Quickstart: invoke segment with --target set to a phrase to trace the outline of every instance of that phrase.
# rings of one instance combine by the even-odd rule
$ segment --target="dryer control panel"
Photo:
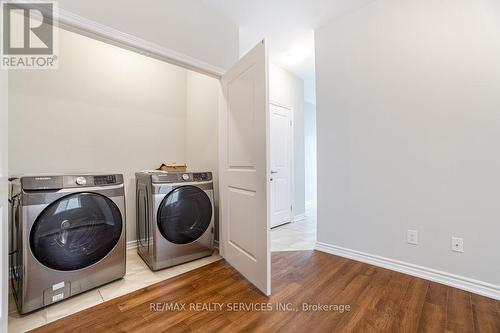
[[[160,172],[158,173],[152,173],[151,175],[153,183],[175,183],[198,182],[204,182],[212,180],[212,172],[197,172],[193,173],[187,172]]]
[[[116,184],[116,175],[106,175],[104,176],[94,176],[94,184],[97,185],[107,185]]]

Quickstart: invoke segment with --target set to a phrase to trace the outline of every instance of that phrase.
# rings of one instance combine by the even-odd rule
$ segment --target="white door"
[[[8,133],[7,114],[8,110],[7,97],[7,70],[0,70],[0,266],[0,332],[7,332],[8,296],[8,262],[8,230],[7,226],[8,224],[7,213],[8,209],[7,172],[7,149]]]
[[[271,293],[269,230],[269,164],[269,128],[267,54],[264,41],[262,41],[226,73],[221,80],[222,99],[221,103],[219,131],[220,171],[219,177],[220,187],[220,215],[221,231],[220,238],[221,252],[226,261],[230,264],[266,295]]]
[[[271,103],[270,106],[270,145],[271,201],[271,227],[275,227],[285,223],[291,222],[292,218],[291,187],[291,134],[292,124],[291,109]]]

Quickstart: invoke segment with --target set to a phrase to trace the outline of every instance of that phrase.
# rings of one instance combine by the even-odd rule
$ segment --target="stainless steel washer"
[[[125,210],[123,176],[119,174],[96,175],[85,174],[81,175],[37,176],[26,176],[10,179],[11,242],[10,247],[11,280],[13,291],[19,312],[23,314],[54,303],[117,279],[124,276],[126,267]]]
[[[211,172],[188,173],[144,172],[136,172],[137,214],[138,253],[152,270],[157,270],[207,256],[212,255],[214,242],[214,196],[212,176]]]

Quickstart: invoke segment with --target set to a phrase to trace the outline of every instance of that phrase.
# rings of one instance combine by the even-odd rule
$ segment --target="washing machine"
[[[25,176],[10,179],[10,257],[12,289],[19,313],[23,314],[47,306],[101,285],[123,277],[126,269],[125,210],[123,176],[119,174],[110,174],[100,175],[81,174],[77,175]]]
[[[140,256],[152,270],[157,270],[211,255],[214,247],[214,196],[212,172],[181,173],[173,172],[143,171],[136,173],[137,225],[137,251]]]

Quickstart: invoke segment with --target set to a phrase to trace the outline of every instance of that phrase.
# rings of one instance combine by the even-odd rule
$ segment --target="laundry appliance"
[[[23,314],[60,301],[124,276],[126,267],[125,210],[123,176],[119,174],[80,174],[76,175],[54,175],[26,176],[11,178],[9,183],[10,193],[10,249],[11,283],[18,311]]]
[[[152,270],[158,270],[213,254],[214,242],[214,194],[212,172],[174,172],[144,171],[136,173],[137,225],[138,244],[137,251],[140,256]]]

